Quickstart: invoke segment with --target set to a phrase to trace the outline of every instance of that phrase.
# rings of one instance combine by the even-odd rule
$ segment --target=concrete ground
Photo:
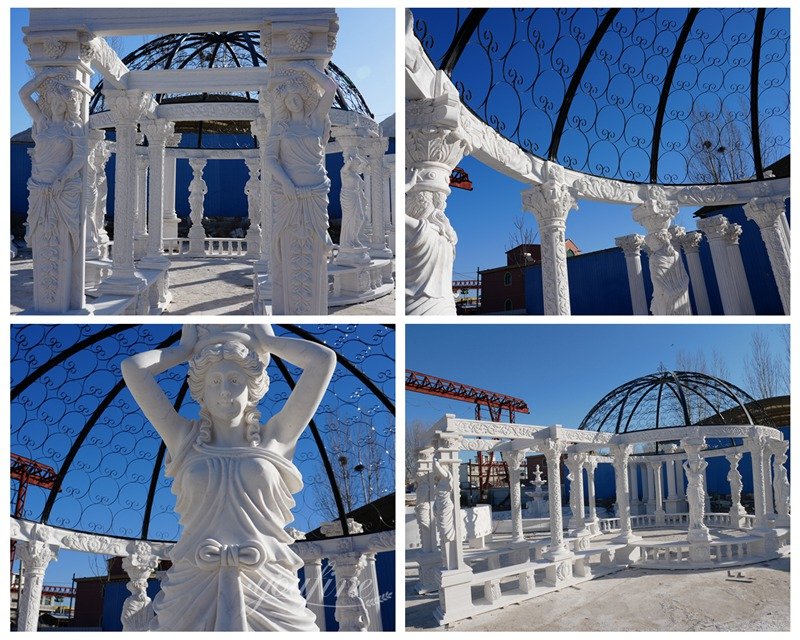
[[[411,631],[575,631],[790,631],[790,558],[780,558],[769,562],[736,568],[734,572],[742,572],[751,582],[729,579],[726,569],[699,571],[660,571],[628,569],[554,592],[529,601],[460,621],[446,628],[437,626],[432,615],[438,600],[414,594],[412,587],[416,579],[416,568],[407,571],[406,588],[406,628]]]
[[[170,288],[173,294],[173,301],[165,315],[188,315],[197,314],[220,315],[252,315],[253,290],[252,285],[252,264],[239,258],[188,258],[178,257],[173,259],[170,271]],[[32,304],[32,260],[11,260],[11,314],[18,313]],[[395,315],[395,297],[394,293],[366,303],[331,309],[331,315]]]

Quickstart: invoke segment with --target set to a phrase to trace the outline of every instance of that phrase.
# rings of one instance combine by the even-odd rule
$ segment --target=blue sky
[[[406,368],[521,398],[527,402],[532,413],[518,416],[517,422],[543,425],[556,424],[575,428],[595,403],[611,390],[628,381],[657,371],[661,363],[668,368],[676,368],[676,358],[681,350],[689,354],[703,350],[708,361],[713,349],[724,356],[730,382],[747,389],[743,362],[750,350],[750,339],[756,328],[763,332],[776,355],[786,350],[776,325],[635,325],[541,324],[421,325],[413,324],[406,327]],[[406,425],[417,419],[428,425],[449,412],[468,419],[474,417],[474,406],[464,402],[415,393],[406,393]]]
[[[353,81],[362,93],[368,105],[379,122],[395,112],[395,64],[395,22],[393,9],[339,9],[340,28],[333,60]],[[11,86],[11,135],[15,134],[30,126],[30,119],[17,98],[19,89],[30,77],[29,67],[24,63],[28,56],[27,49],[23,43],[22,27],[28,24],[28,9],[12,9],[10,14]],[[142,36],[119,38],[123,51],[118,52],[123,56],[137,48],[149,39]]]

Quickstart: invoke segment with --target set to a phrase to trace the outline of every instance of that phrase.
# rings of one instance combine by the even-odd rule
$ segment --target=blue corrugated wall
[[[632,311],[624,254],[621,248],[615,247],[609,249],[581,254],[567,259],[571,309],[573,315],[630,315]],[[742,206],[735,205],[713,213],[727,216],[730,222],[742,225],[743,230],[740,240],[741,253],[756,315],[782,315],[783,311],[777,287],[767,253],[757,224],[746,218]],[[700,246],[700,259],[712,314],[722,315],[723,311],[709,244],[705,240]],[[543,298],[541,274],[541,265],[534,265],[525,270],[526,314],[543,315]],[[646,295],[649,301],[653,295],[647,254],[642,252],[641,257]],[[692,309],[696,312],[693,291],[691,295]],[[787,203],[787,218],[790,208]]]

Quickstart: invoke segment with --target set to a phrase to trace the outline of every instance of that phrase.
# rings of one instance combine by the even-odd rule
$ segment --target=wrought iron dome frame
[[[120,361],[136,352],[169,346],[180,340],[181,328],[170,325],[16,325],[12,326],[11,452],[54,467],[57,476],[50,491],[31,486],[22,519],[92,534],[170,542],[177,539],[179,530],[170,481],[164,474],[165,446],[129,394],[119,371]],[[276,333],[326,344],[336,352],[338,364],[319,409],[299,440],[294,460],[304,473],[305,490],[295,496],[307,512],[322,513],[324,502],[342,525],[343,536],[352,535],[345,521],[355,512],[366,533],[394,530],[394,511],[387,512],[383,498],[394,493],[394,327],[390,325],[274,325]],[[365,494],[348,500],[352,491],[335,471],[339,451],[357,452],[374,447],[385,477],[375,481],[377,499],[366,504]],[[258,406],[266,417],[290,395],[300,370],[273,356],[269,368],[270,390]],[[197,413],[197,406],[188,392],[186,364],[161,374],[157,380],[182,415]],[[362,473],[379,474],[370,461]],[[310,524],[311,540],[318,531]],[[15,509],[12,485],[11,514]]]
[[[248,67],[267,67],[268,61],[260,52],[260,31],[238,31],[179,34],[168,34],[151,40],[124,57],[123,62],[130,70],[149,70]],[[332,108],[344,111],[354,112],[372,119],[374,115],[359,90],[346,73],[330,61],[325,70],[326,74],[336,82],[337,89]],[[245,91],[230,93],[173,94],[163,93],[153,96],[158,104],[216,103],[223,102],[244,102],[253,103],[258,101],[257,92]],[[203,133],[215,133],[250,134],[249,123],[233,121],[213,121],[185,122],[177,121],[175,133],[192,133],[197,135],[197,147],[201,149]],[[97,85],[90,100],[89,111],[91,115],[107,111],[102,91],[103,85],[102,79]],[[254,141],[251,147],[258,146]]]
[[[616,434],[623,434],[681,427],[690,427],[735,424],[745,424],[776,428],[772,420],[759,402],[739,387],[720,378],[698,372],[662,370],[630,381],[612,390],[592,407],[577,429]],[[742,444],[735,439],[708,438],[708,448],[722,448]],[[664,443],[658,442],[654,453],[658,453]]]
[[[413,9],[414,33],[434,67],[447,73],[458,91],[462,102],[473,114],[524,151],[582,173],[626,182],[671,185],[738,183],[770,179],[766,166],[789,153],[789,21],[781,9],[696,9],[495,8],[489,9]],[[702,161],[724,158],[724,151],[735,150],[742,166],[737,168],[703,169]]]

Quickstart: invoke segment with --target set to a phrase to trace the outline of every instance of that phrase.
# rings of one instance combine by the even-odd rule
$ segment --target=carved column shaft
[[[99,192],[100,174],[104,172],[104,160],[105,137],[103,130],[88,130],[88,156],[83,178],[83,204],[86,214],[86,240],[85,253],[86,259],[99,259],[103,257],[104,247],[100,235],[102,224],[98,226],[97,211],[99,207]],[[109,238],[106,233],[106,243]]]
[[[191,227],[188,234],[190,241],[188,255],[192,257],[205,257],[205,244],[206,234],[202,223],[204,210],[204,198],[208,188],[203,178],[203,171],[207,161],[205,158],[190,158],[189,162],[193,173],[193,177],[189,185],[189,195]]]
[[[767,519],[772,520],[775,514],[773,490],[772,461],[772,452],[770,447],[768,447],[764,455],[764,474],[765,496],[765,507]]]
[[[633,315],[649,315],[644,283],[640,252],[644,244],[644,237],[638,234],[626,235],[615,239],[615,245],[623,249],[625,258],[632,306]]]
[[[548,559],[555,559],[568,554],[568,549],[564,541],[563,526],[560,467],[561,461],[561,456],[565,449],[565,444],[553,439],[548,439],[544,451],[547,467],[549,494],[550,532],[550,543],[547,555]]]
[[[179,220],[176,211],[176,189],[175,184],[177,157],[176,155],[171,154],[165,157],[163,185],[163,205],[164,209],[163,222],[163,238],[178,238],[178,224]],[[180,146],[181,138],[181,134],[174,134],[167,139],[167,147],[176,148]]]
[[[272,180],[267,159],[267,145],[268,119],[262,114],[251,122],[251,131],[258,141],[259,149],[260,175],[260,236],[261,240],[259,258],[254,265],[254,270],[261,277],[260,286],[264,287],[264,292],[267,297],[271,297],[271,286],[269,265],[270,261],[270,251],[272,236],[272,216],[271,193],[269,186]],[[262,112],[270,110],[266,101],[260,99],[260,108]]]
[[[767,515],[766,490],[765,486],[766,482],[764,470],[765,466],[766,453],[765,450],[767,439],[761,436],[757,436],[749,439],[749,446],[751,457],[753,480],[754,504],[755,519],[754,528],[759,529],[766,529],[768,525]]]
[[[136,259],[142,258],[146,253],[148,242],[148,184],[149,162],[147,151],[142,148],[137,147],[136,158],[136,176],[135,180],[136,186],[134,238],[134,254]]]
[[[725,243],[728,256],[728,262],[735,285],[740,308],[745,315],[754,315],[755,313],[749,285],[746,275],[740,249],[739,241],[742,231],[741,225],[737,224],[730,224],[726,230],[725,235]]]
[[[729,483],[731,494],[731,500],[730,515],[732,519],[745,514],[745,510],[741,502],[741,494],[743,486],[741,474],[738,469],[738,464],[743,454],[736,453],[725,456],[730,466],[727,478]]]
[[[434,499],[433,492],[434,485],[433,468],[433,449],[426,449],[421,452],[417,461],[416,480],[416,495],[415,514],[420,534],[421,550],[428,553],[434,551],[437,547],[436,530],[433,518],[433,503]]]
[[[684,268],[680,255],[673,245],[669,227],[679,210],[678,203],[667,198],[665,191],[659,185],[643,185],[638,193],[643,203],[633,208],[633,216],[635,221],[645,227],[648,233],[644,238],[649,250],[649,267],[653,289],[651,308],[652,315],[691,315],[691,308],[689,298],[689,278]]]
[[[632,531],[631,524],[629,498],[630,489],[629,484],[628,466],[630,458],[630,445],[624,445],[622,446],[616,446],[612,449],[614,457],[613,462],[615,473],[616,497],[617,506],[620,523],[620,532],[616,540],[623,542],[628,542],[635,539]]]
[[[245,162],[248,172],[249,178],[245,186],[245,193],[247,197],[248,205],[248,215],[249,225],[246,237],[247,247],[246,258],[256,258],[260,257],[261,251],[261,230],[260,226],[262,214],[261,211],[261,199],[262,191],[260,177],[260,171],[261,165],[260,158],[246,158]]]
[[[688,538],[689,542],[704,542],[710,539],[709,532],[704,522],[705,511],[706,507],[705,503],[704,478],[707,461],[700,456],[700,452],[705,446],[705,438],[692,438],[681,441],[681,445],[687,454],[687,460],[684,466],[688,480],[687,497],[689,504],[689,519]]]
[[[169,264],[169,260],[163,253],[163,220],[165,216],[164,202],[165,198],[164,183],[165,147],[168,139],[174,132],[174,123],[164,120],[154,120],[142,126],[148,141],[149,181],[148,236],[147,254],[141,265],[151,268],[166,268]]]
[[[126,585],[131,595],[124,601],[121,619],[123,626],[123,631],[147,631],[152,612],[149,606],[151,601],[147,594],[148,580],[158,566],[159,560],[148,543],[141,541],[135,541],[128,544],[132,545],[131,553],[123,558],[122,566],[131,580]]]
[[[771,198],[754,198],[743,207],[747,218],[755,221],[759,226],[762,238],[765,244],[785,313],[790,314],[790,283],[791,277],[789,237],[785,230],[785,206],[783,197]]]
[[[652,464],[652,469],[654,488],[654,501],[655,507],[654,512],[656,516],[656,522],[660,524],[663,523],[665,514],[663,500],[662,469],[662,462],[657,462]]]
[[[524,451],[511,451],[502,455],[507,464],[509,476],[510,501],[512,520],[512,539],[515,543],[524,541],[524,537],[522,511],[521,490],[520,482],[521,480],[521,466],[525,460]]]
[[[460,122],[461,106],[458,93],[440,71],[441,91],[435,98],[422,100],[406,100],[406,157],[407,179],[414,175],[416,181],[406,194],[405,206],[406,250],[406,313],[410,315],[456,315],[455,298],[452,291],[453,267],[457,237],[445,213],[451,173],[464,156],[471,152],[471,145]]]
[[[690,277],[690,284],[694,298],[696,310],[698,315],[711,315],[711,311],[704,274],[700,257],[700,243],[702,242],[703,236],[699,231],[687,233],[678,239],[678,241],[687,259],[687,263]]]
[[[37,631],[43,584],[45,572],[50,562],[57,559],[58,551],[57,547],[40,540],[32,540],[25,542],[19,540],[16,544],[16,554],[22,564],[21,576],[22,580],[22,590],[19,596],[17,612],[17,631]]]
[[[102,283],[100,288],[103,293],[130,295],[138,293],[143,287],[146,281],[134,271],[134,231],[137,193],[136,188],[136,149],[137,123],[143,116],[154,108],[150,94],[136,91],[114,90],[105,90],[104,94],[116,121],[116,145],[113,264],[111,276]]]
[[[584,506],[583,475],[583,456],[574,454],[568,457],[568,465],[570,481],[570,493],[571,519],[568,527],[575,532],[581,531],[585,527]]]
[[[716,278],[725,315],[737,315],[742,313],[739,297],[737,291],[737,286],[731,266],[725,237],[730,225],[726,217],[721,214],[698,220],[698,228],[705,234],[708,239],[713,261]]]
[[[570,306],[565,235],[567,216],[570,210],[578,208],[573,190],[565,184],[563,167],[552,162],[546,162],[543,171],[546,179],[543,183],[523,192],[523,208],[536,216],[540,232],[542,260],[541,266],[545,315],[570,315]]]
[[[370,219],[372,226],[372,235],[369,255],[373,258],[391,258],[393,252],[387,247],[386,236],[386,212],[385,212],[383,159],[388,147],[388,138],[371,138],[365,141],[370,178],[369,185],[369,205]]]
[[[434,458],[434,475],[436,482],[435,514],[444,570],[458,570],[466,568],[464,561],[462,548],[463,526],[460,509],[459,469],[460,465],[459,451],[460,437],[444,436],[439,439],[438,450]]]
[[[785,466],[788,458],[787,453],[789,442],[781,440],[774,442],[773,447],[774,458],[773,463],[774,476],[773,485],[773,493],[777,515],[776,520],[776,525],[789,526],[790,522],[790,487],[787,470]]]
[[[596,523],[597,519],[595,489],[595,473],[597,465],[597,461],[591,458],[587,460],[585,467],[587,471],[587,483],[588,505],[588,521],[591,523]]]
[[[339,624],[339,631],[368,631],[370,625],[368,609],[360,593],[361,576],[366,567],[366,556],[356,553],[344,553],[331,558],[337,584],[337,593],[335,613],[335,618]]]
[[[346,129],[341,133],[337,132],[336,138],[342,148],[344,163],[341,172],[342,186],[340,196],[342,215],[338,254],[335,259],[335,263],[345,266],[358,266],[370,263],[369,242],[365,236],[364,228],[368,220],[371,205],[366,190],[365,178],[371,169],[366,157],[367,149],[364,143],[365,139]]]

